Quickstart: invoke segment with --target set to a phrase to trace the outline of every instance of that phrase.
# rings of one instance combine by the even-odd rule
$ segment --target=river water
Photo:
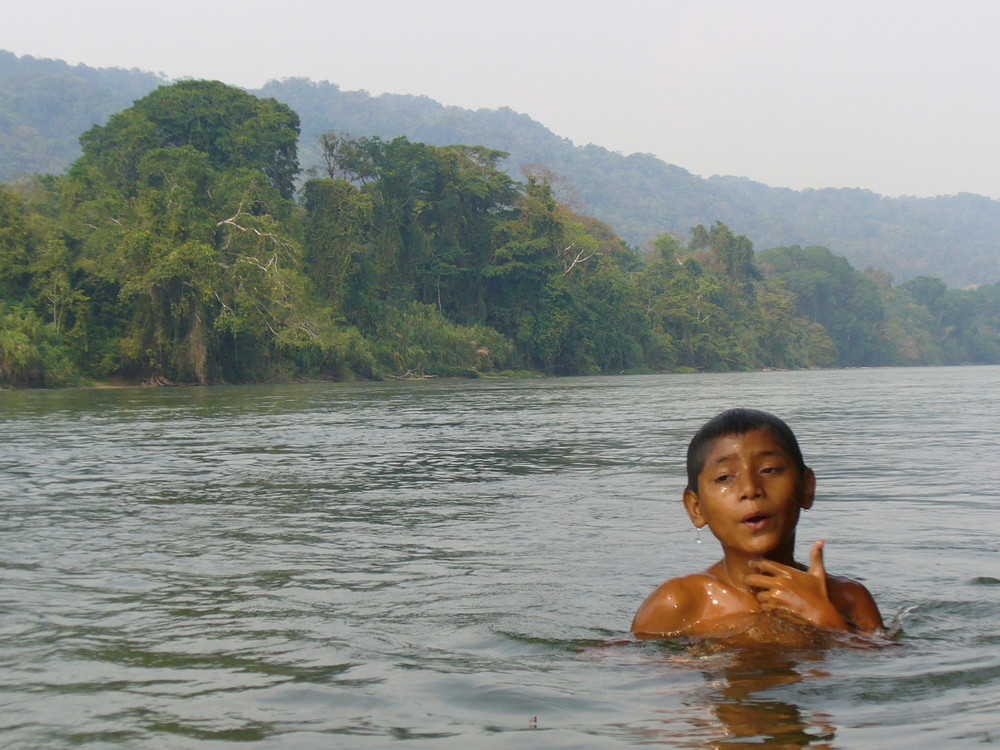
[[[562,379],[0,392],[0,741],[5,748],[207,748],[440,747],[678,747],[955,748],[1000,741],[1000,493],[997,480],[1000,367],[968,367]],[[903,623],[895,644],[877,649],[707,651],[677,643],[630,643],[626,633],[637,605],[663,579],[705,568],[720,556],[710,535],[701,545],[681,506],[684,448],[696,428],[709,417],[735,404],[770,409],[790,422],[819,478],[817,502],[799,525],[800,557],[816,538],[827,538],[827,569],[865,581],[887,618]]]

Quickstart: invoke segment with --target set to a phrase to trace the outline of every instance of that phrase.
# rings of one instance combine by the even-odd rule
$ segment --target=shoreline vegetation
[[[749,239],[721,223],[694,226],[689,236],[664,233],[640,252],[618,237],[611,227],[556,200],[552,172],[536,165],[519,182],[497,168],[505,153],[473,145],[440,146],[328,132],[318,139],[323,165],[302,176],[297,153],[299,116],[285,105],[215,81],[184,81],[157,89],[80,137],[83,154],[64,175],[41,175],[0,187],[0,388],[244,383],[461,377],[731,371],[846,367],[1000,363],[1000,283],[957,291],[926,275],[896,286],[887,272],[869,266],[861,272],[827,248],[790,246],[756,251]]]
[[[711,374],[725,371],[703,371],[682,367],[674,370],[658,371],[644,369],[616,372],[605,372],[593,374],[551,375],[538,371],[522,370],[485,373],[470,371],[466,374],[440,375],[433,374],[387,375],[377,379],[369,378],[325,378],[319,377],[253,381],[233,383],[223,381],[215,382],[173,382],[164,378],[142,379],[112,378],[99,381],[80,381],[55,387],[60,390],[97,390],[177,388],[220,386],[225,387],[237,387],[245,385],[285,385],[330,383],[421,382],[433,380],[446,381],[503,379],[507,380],[530,379],[543,379],[551,377],[615,377],[645,375]],[[873,365],[797,368],[817,371],[839,370],[874,369],[889,367],[929,366],[933,367],[954,366],[970,367],[984,366],[980,363],[961,363],[956,365]],[[50,390],[54,387],[29,385],[19,386],[0,383],[0,391]],[[793,368],[764,367],[743,372],[793,372]]]

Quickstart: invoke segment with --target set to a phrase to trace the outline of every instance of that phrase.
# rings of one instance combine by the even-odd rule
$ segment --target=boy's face
[[[700,528],[707,524],[725,549],[756,556],[793,553],[794,534],[801,510],[812,505],[815,488],[815,478],[811,470],[802,471],[770,430],[763,428],[740,435],[728,435],[718,438],[711,447],[699,476],[697,493],[685,490],[684,502],[693,523]]]

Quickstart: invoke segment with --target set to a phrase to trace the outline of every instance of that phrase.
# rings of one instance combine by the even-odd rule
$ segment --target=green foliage
[[[496,214],[505,211],[518,194],[512,179],[495,168],[503,153],[477,147],[459,146],[435,147],[401,138],[386,142],[378,138],[354,138],[328,133],[321,136],[326,170],[332,182],[314,181],[306,184],[310,256],[334,264],[330,270],[335,278],[351,275],[349,255],[355,255],[354,266],[369,262],[368,294],[377,297],[411,296],[464,320],[482,319],[484,311],[484,287],[481,273],[493,253],[492,235]],[[338,178],[346,177],[361,186],[352,193]],[[329,249],[336,244],[341,250],[339,259],[332,258]]]
[[[21,200],[12,192],[0,185],[0,299],[13,298],[26,283],[29,271],[28,267],[32,253],[33,236],[30,236],[25,208]]]
[[[638,278],[638,295],[649,317],[655,341],[665,357],[677,370],[740,370],[760,368],[823,367],[833,364],[833,343],[822,326],[811,323],[797,312],[792,296],[783,285],[765,280],[755,263],[752,245],[744,235],[735,235],[725,224],[718,222],[710,229],[698,224],[685,251],[675,236],[661,235]]]
[[[929,277],[918,277],[905,283],[896,291],[902,301],[920,312],[921,325],[917,335],[927,353],[924,362],[953,364],[1000,362],[1000,284],[986,285],[974,289],[948,290],[940,280]]]
[[[305,232],[306,261],[317,289],[323,298],[340,314],[348,304],[349,280],[362,260],[362,256],[370,253],[369,234],[373,222],[374,202],[371,196],[344,180],[328,178],[309,180],[303,190],[306,215]]]
[[[239,168],[260,170],[283,197],[290,198],[294,190],[294,179],[299,170],[297,158],[298,116],[286,106],[272,99],[260,99],[239,89],[214,81],[184,81],[156,89],[127,110],[111,117],[107,125],[93,127],[81,136],[84,166],[92,164],[121,191],[130,195],[139,177],[139,161],[153,149],[188,147],[203,155],[212,168],[222,170]]]
[[[318,149],[310,146],[316,136],[334,126],[351,132],[377,135],[388,140],[401,136],[431,144],[478,143],[510,153],[506,168],[517,175],[523,164],[540,163],[568,179],[575,197],[634,246],[641,247],[664,231],[683,233],[700,223],[710,227],[717,219],[739,229],[759,248],[803,244],[823,245],[834,249],[858,269],[872,263],[885,267],[902,280],[929,272],[955,286],[1000,281],[1000,259],[996,252],[996,238],[1000,232],[1000,201],[969,194],[931,198],[889,198],[861,189],[792,190],[772,187],[737,177],[702,178],[649,154],[619,154],[596,145],[577,146],[527,116],[505,108],[475,111],[442,105],[424,96],[388,95],[371,96],[362,91],[346,91],[331,83],[292,78],[269,82],[259,93],[286,103],[301,114],[304,139],[302,159],[306,167],[322,162]]]
[[[529,179],[524,194],[517,202],[517,209],[500,217],[493,229],[493,254],[483,271],[486,284],[485,293],[490,302],[486,320],[498,330],[522,342],[524,346],[538,345],[538,350],[528,355],[535,364],[547,363],[551,367],[551,353],[542,354],[548,347],[542,344],[539,317],[552,317],[542,312],[559,306],[557,290],[550,287],[550,282],[560,270],[559,247],[563,238],[557,203],[548,184]],[[545,338],[553,335],[551,326],[547,324]]]
[[[609,265],[599,270],[584,281],[580,290],[581,308],[575,328],[579,345],[577,369],[583,372],[607,373],[622,372],[647,368],[665,369],[670,363],[653,351],[647,356],[651,336],[647,319],[639,303],[632,277],[620,269]]]
[[[435,307],[414,301],[401,304],[381,304],[379,312],[380,325],[373,343],[373,352],[379,371],[386,375],[409,377],[426,375],[463,376],[494,372],[518,367],[519,361],[512,343],[499,333],[485,326],[463,326],[450,322]]]
[[[825,248],[789,247],[764,251],[757,256],[769,274],[782,281],[795,295],[799,311],[808,318],[822,325],[836,344],[838,365],[933,364],[1000,363],[1000,346],[997,331],[1000,326],[1000,305],[995,284],[968,290],[949,290],[939,278],[920,276],[894,288],[889,274],[869,268],[862,272],[853,269],[847,261]]]
[[[517,174],[523,164],[544,163],[553,172],[566,176],[576,198],[638,248],[665,230],[682,233],[700,222],[709,226],[718,219],[738,228],[759,247],[811,244],[828,246],[860,268],[872,263],[887,268],[902,280],[929,273],[957,286],[1000,281],[1000,262],[995,249],[1000,226],[1000,201],[969,194],[931,198],[888,198],[859,189],[787,190],[733,177],[702,178],[648,154],[622,155],[594,145],[579,147],[528,117],[505,108],[473,111],[444,106],[424,96],[372,95],[359,91],[344,91],[334,84],[293,78],[270,82],[256,95],[276,99],[302,115],[302,163],[308,167],[323,165],[323,152],[318,137],[332,126],[389,140],[402,136],[429,144],[477,143],[512,154],[504,163],[507,170]],[[78,134],[165,83],[163,77],[134,70],[96,69],[0,52],[0,181],[24,174],[61,172],[79,155]],[[282,170],[277,165],[271,176],[280,182]],[[241,159],[254,151],[243,150]]]
[[[895,288],[889,275],[869,268],[861,273],[826,248],[781,247],[755,255],[751,241],[720,222],[695,226],[688,241],[676,232],[661,234],[645,257],[632,250],[609,226],[558,201],[549,170],[535,166],[519,184],[498,168],[504,153],[474,146],[447,146],[328,133],[321,140],[326,175],[305,182],[300,204],[290,200],[297,118],[285,108],[218,83],[193,81],[160,89],[83,137],[85,152],[65,178],[41,177],[0,193],[0,383],[55,386],[82,377],[205,383],[316,378],[458,376],[529,371],[562,375],[608,373],[1000,361],[1000,289],[950,290],[934,277],[919,277]]]
[[[349,334],[345,345],[329,313],[316,304],[305,270],[294,206],[287,199],[295,171],[296,116],[282,107],[217,83],[192,81],[160,89],[84,137],[85,153],[72,172],[64,191],[72,219],[66,229],[81,250],[81,266],[104,282],[104,302],[112,292],[126,312],[120,330],[110,333],[109,342],[118,355],[105,360],[114,371],[128,376],[199,382],[254,379],[265,373],[281,373],[305,351],[301,366],[340,369],[352,358]]]
[[[47,387],[74,384],[79,378],[72,363],[69,350],[62,341],[55,327],[44,322],[31,310],[19,305],[8,305],[0,299],[0,385],[23,387]]]
[[[795,297],[799,314],[823,325],[837,346],[837,364],[844,366],[859,366],[888,364],[882,329],[886,316],[884,302],[875,280],[852,268],[847,260],[822,247],[801,248],[794,246],[762,251],[757,259],[769,274],[782,280]]]
[[[911,365],[938,365],[944,363],[944,355],[939,341],[935,341],[937,324],[928,307],[915,299],[907,289],[900,287],[883,289],[886,312],[886,320],[884,328],[884,337],[888,348],[887,359],[894,364]]]

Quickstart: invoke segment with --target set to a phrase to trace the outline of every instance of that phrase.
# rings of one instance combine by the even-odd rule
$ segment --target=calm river
[[[1000,367],[970,367],[530,380],[498,380],[0,393],[0,745],[6,748],[363,748],[395,746],[596,748],[656,744],[672,747],[956,748],[1000,741]],[[801,557],[816,538],[827,538],[827,569],[864,580],[889,620],[902,619],[897,644],[876,650],[705,653],[676,644],[628,642],[625,638],[635,608],[660,580],[706,567],[720,556],[714,538],[699,544],[680,503],[686,442],[705,419],[734,404],[776,411],[791,424],[819,478],[818,500],[798,529]]]

